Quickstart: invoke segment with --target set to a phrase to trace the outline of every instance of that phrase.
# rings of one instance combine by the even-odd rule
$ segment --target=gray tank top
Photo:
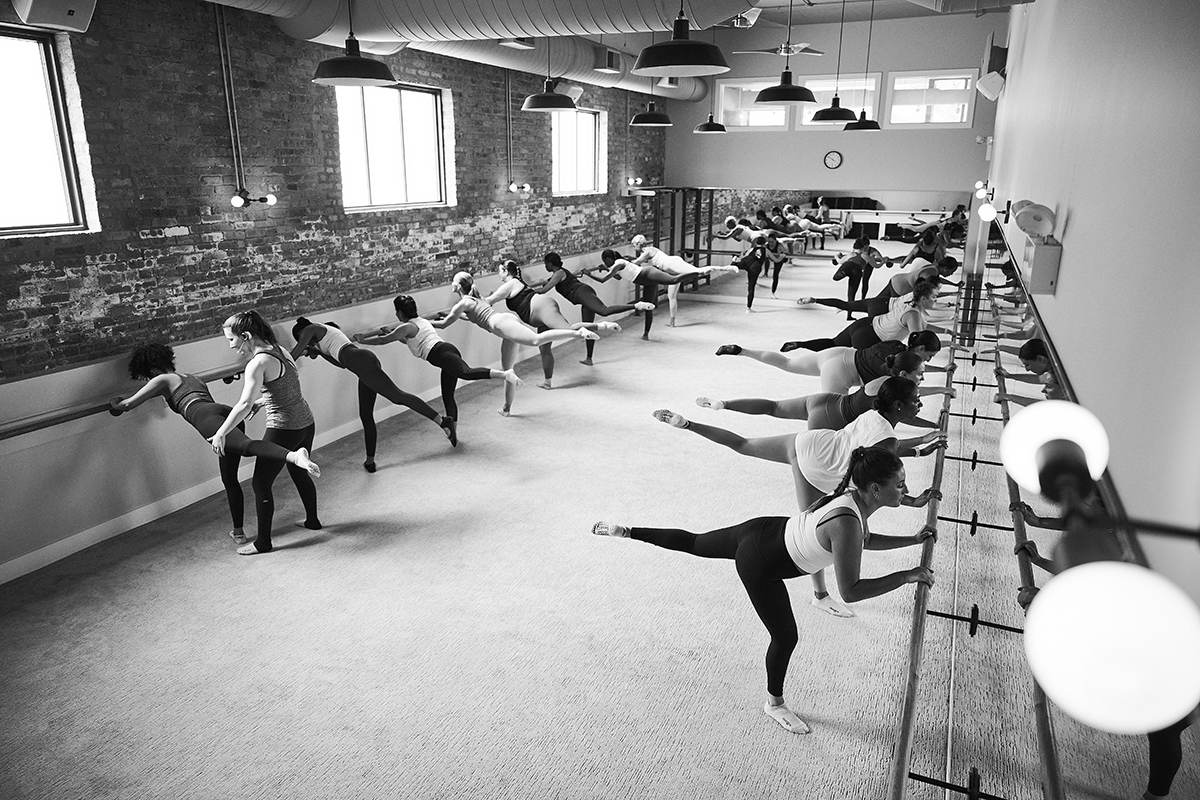
[[[299,430],[314,424],[314,418],[310,408],[302,396],[299,378],[295,366],[276,352],[267,353],[280,361],[282,369],[279,377],[274,380],[264,382],[262,392],[266,417],[266,427],[284,430]]]

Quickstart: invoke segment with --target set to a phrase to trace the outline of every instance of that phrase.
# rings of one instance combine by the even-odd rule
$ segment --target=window
[[[62,74],[55,50],[54,34],[0,25],[0,71],[5,77],[0,83],[0,106],[9,122],[0,127],[0,151],[5,154],[5,183],[20,190],[0,192],[0,236],[86,229],[79,182],[65,106]]]
[[[552,194],[585,194],[602,192],[601,175],[606,172],[604,150],[606,125],[601,112],[578,109],[573,112],[567,111],[550,113],[552,126]]]
[[[887,115],[884,123],[887,128],[916,127],[968,128],[972,126],[975,91],[976,69],[963,70],[889,73]]]
[[[813,122],[812,117],[818,110],[830,107],[836,89],[841,107],[852,110],[856,114],[865,109],[869,119],[878,119],[877,115],[881,77],[880,73],[868,74],[843,74],[839,76],[800,76],[797,82],[811,90],[816,99],[816,103],[803,103],[798,106],[800,116],[799,126],[803,128],[818,129],[846,125],[845,120],[834,123]]]
[[[344,206],[348,211],[446,203],[441,103],[441,90],[410,87],[338,87],[336,91]]]
[[[787,106],[765,105],[756,105],[754,101],[760,91],[771,86],[778,85],[778,80],[764,78],[756,80],[728,81],[717,81],[717,118],[729,131],[742,130],[786,130],[788,125],[788,110]]]

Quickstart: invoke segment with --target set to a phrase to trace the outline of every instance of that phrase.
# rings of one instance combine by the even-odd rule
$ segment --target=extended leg
[[[364,468],[369,472],[374,472],[376,468],[375,459],[377,440],[377,428],[373,412],[377,396],[376,392],[360,379],[358,386],[358,409],[363,431],[365,454]]]
[[[238,479],[238,471],[240,463],[240,456],[227,451],[227,454],[218,458],[221,479],[225,492],[233,527],[230,533],[231,537],[240,544],[245,544],[244,525],[244,494]]]

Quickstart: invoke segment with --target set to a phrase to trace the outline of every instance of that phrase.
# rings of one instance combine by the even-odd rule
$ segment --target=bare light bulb
[[[986,222],[990,222],[996,219],[997,215],[997,211],[995,207],[989,203],[985,203],[979,207],[977,213],[980,219]]]
[[[515,181],[510,183],[508,187],[509,191],[514,193],[519,191],[519,186]]]
[[[980,187],[975,193],[975,197],[979,199],[985,199],[987,196],[987,191],[985,187]]]
[[[265,203],[269,206],[273,206],[277,204],[277,197],[273,193],[269,193],[264,197]]]
[[[233,195],[230,199],[230,205],[236,208],[240,208],[244,206],[246,202],[245,198],[241,193]]]
[[[975,183],[975,187],[978,191],[978,189],[983,189],[985,186],[985,182],[981,180]]]

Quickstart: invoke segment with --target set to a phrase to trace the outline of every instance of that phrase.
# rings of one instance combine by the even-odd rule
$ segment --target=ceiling
[[[820,24],[836,24],[840,22],[843,4],[842,0],[794,0],[793,13],[793,25]],[[935,16],[940,15],[936,10],[924,7],[908,0],[874,0],[874,20]],[[788,16],[788,0],[757,0],[752,4],[761,10],[756,26],[768,25],[786,27]],[[867,21],[871,14],[872,0],[845,0],[845,22]]]

